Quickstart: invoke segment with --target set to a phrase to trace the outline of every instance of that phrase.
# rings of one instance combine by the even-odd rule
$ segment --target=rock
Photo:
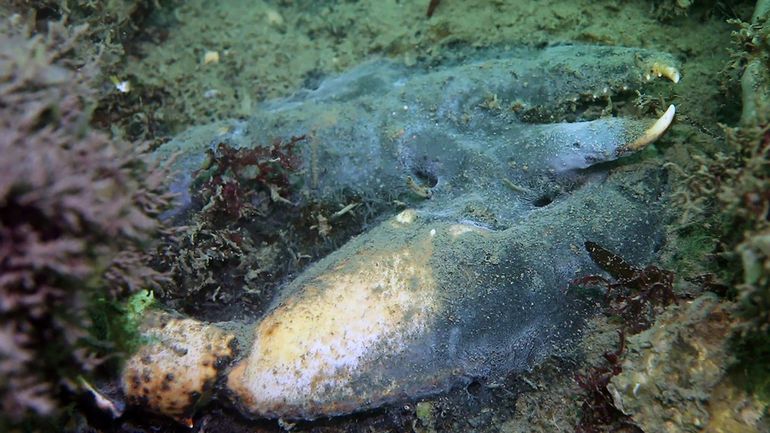
[[[627,339],[628,352],[622,365],[622,373],[614,377],[608,387],[618,408],[633,418],[634,422],[646,432],[762,432],[759,421],[766,406],[735,386],[726,372],[733,359],[730,354],[729,341],[735,322],[726,304],[719,301],[716,295],[708,293],[679,307],[672,307],[660,316],[653,327]]]

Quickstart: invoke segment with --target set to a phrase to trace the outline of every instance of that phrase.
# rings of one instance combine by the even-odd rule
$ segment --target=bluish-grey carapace
[[[227,395],[250,416],[310,419],[371,408],[406,396],[413,398],[440,391],[470,378],[498,376],[528,368],[575,334],[579,315],[563,293],[570,280],[596,270],[581,246],[589,239],[633,260],[650,260],[659,245],[662,178],[656,164],[619,165],[611,169],[595,165],[640,150],[663,133],[674,117],[673,105],[657,121],[606,117],[583,122],[559,122],[563,119],[580,120],[579,100],[641,87],[650,77],[662,74],[676,81],[680,78],[669,56],[638,49],[562,45],[542,50],[521,49],[501,58],[430,70],[415,70],[383,61],[369,63],[289,99],[267,103],[248,122],[235,122],[223,130],[201,128],[181,137],[202,147],[190,150],[181,138],[160,149],[160,155],[185,150],[177,165],[183,169],[211,143],[227,141],[234,146],[252,146],[264,137],[308,136],[300,149],[304,165],[300,175],[305,196],[317,200],[351,194],[361,197],[401,198],[411,196],[408,208],[354,239],[307,270],[280,292],[271,308],[251,326],[249,344],[227,374]],[[193,137],[214,130],[207,140]]]

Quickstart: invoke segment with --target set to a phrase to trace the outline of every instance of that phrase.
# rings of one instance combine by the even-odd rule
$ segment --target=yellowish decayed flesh
[[[167,415],[188,427],[192,427],[191,416],[200,399],[206,396],[218,374],[219,361],[229,358],[233,355],[231,344],[235,336],[225,332],[212,325],[208,325],[192,319],[177,318],[158,311],[152,311],[145,316],[145,323],[141,332],[148,342],[127,360],[122,375],[122,386],[124,394],[129,402],[142,405],[155,412]]]
[[[340,264],[303,285],[299,292],[277,307],[256,325],[254,342],[250,354],[235,367],[228,377],[228,385],[247,409],[256,414],[272,413],[286,406],[301,409],[308,402],[322,402],[330,394],[355,396],[356,390],[349,389],[351,376],[363,364],[384,353],[396,353],[406,347],[411,338],[425,331],[437,308],[434,279],[428,261],[431,254],[431,236],[426,233],[424,239],[389,251],[384,248],[366,248],[349,257]]]

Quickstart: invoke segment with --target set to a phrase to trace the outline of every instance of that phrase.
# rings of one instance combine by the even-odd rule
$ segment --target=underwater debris
[[[664,307],[678,302],[678,298],[673,290],[674,273],[651,265],[644,268],[639,268],[629,264],[619,256],[591,241],[586,241],[585,248],[590,256],[599,267],[610,274],[615,281],[610,281],[600,275],[590,275],[571,281],[570,286],[604,285],[606,289],[605,296],[609,306],[608,313],[620,316],[624,322],[624,326],[632,335],[650,327],[654,320],[656,307]]]
[[[430,0],[427,10],[426,15],[427,18],[431,18],[433,15],[436,9],[440,3],[440,0]]]
[[[658,208],[662,185],[656,165],[642,167],[635,173],[646,185],[635,195],[623,193],[626,171],[606,172],[600,164],[639,150],[666,130],[674,110],[659,119],[605,118],[582,122],[526,123],[513,112],[491,112],[478,106],[490,91],[503,99],[520,98],[558,112],[564,95],[552,89],[557,84],[570,91],[612,78],[636,87],[647,83],[635,60],[654,53],[624,48],[573,46],[519,51],[517,56],[407,73],[402,66],[383,61],[367,64],[286,100],[267,102],[248,122],[209,139],[171,142],[157,150],[159,155],[182,149],[180,168],[189,170],[200,155],[224,142],[232,149],[248,148],[265,135],[294,136],[300,131],[313,131],[312,140],[298,142],[294,154],[300,158],[298,207],[332,201],[335,209],[355,196],[388,203],[413,193],[403,181],[409,177],[431,187],[431,200],[421,200],[411,213],[385,219],[309,267],[281,289],[254,323],[236,325],[247,349],[226,374],[226,394],[246,416],[306,420],[368,410],[408,398],[431,395],[480,378],[499,378],[531,367],[573,339],[588,312],[582,301],[563,294],[562,288],[592,262],[589,254],[572,249],[590,239],[608,239],[611,245],[644,261],[653,257],[659,225]],[[197,174],[222,176],[241,171],[227,161]],[[526,86],[510,78],[512,71],[539,79]],[[512,190],[499,179],[504,177],[527,188],[527,194]],[[561,65],[587,69],[579,81]],[[313,232],[318,232],[318,212],[311,212]],[[192,180],[185,188],[198,188]]]

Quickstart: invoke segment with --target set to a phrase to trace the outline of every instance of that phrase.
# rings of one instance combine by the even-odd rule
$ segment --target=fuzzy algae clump
[[[167,204],[163,170],[154,171],[128,144],[89,129],[88,99],[93,95],[89,85],[97,70],[90,61],[73,68],[72,50],[85,27],[67,28],[60,23],[49,22],[47,32],[33,35],[17,16],[0,22],[0,195],[0,389],[0,429],[23,425],[32,430],[55,418],[77,393],[88,392],[87,379],[112,356],[124,349],[122,342],[105,327],[93,326],[98,318],[117,315],[112,308],[121,297],[144,287],[157,287],[164,276],[149,267],[145,249],[160,226],[155,218]]]

